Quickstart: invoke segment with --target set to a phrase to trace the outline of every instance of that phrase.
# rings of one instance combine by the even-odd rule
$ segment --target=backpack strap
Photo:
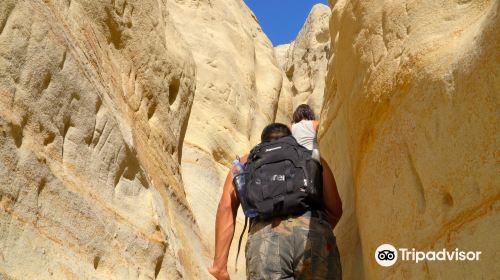
[[[244,227],[240,236],[239,239],[237,253],[235,261],[235,272],[237,272],[237,263],[241,247],[242,239],[246,229],[248,221],[249,218],[245,216],[245,218]]]

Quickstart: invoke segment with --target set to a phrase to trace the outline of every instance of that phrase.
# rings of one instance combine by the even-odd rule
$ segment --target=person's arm
[[[230,279],[227,269],[227,265],[230,248],[235,229],[235,222],[238,208],[240,203],[232,184],[233,176],[230,170],[224,183],[223,192],[218,207],[216,217],[215,242],[215,252],[213,264],[209,269],[209,271],[217,280],[225,280]],[[245,164],[247,156],[243,156],[240,163]]]
[[[233,176],[230,170],[227,176],[224,184],[223,193],[218,206],[216,217],[215,242],[215,252],[213,264],[209,269],[209,271],[217,280],[229,279],[229,275],[227,270],[227,266],[229,251],[235,229],[235,221],[239,204],[239,201],[237,197],[232,184]]]
[[[313,127],[316,133],[317,133],[319,128],[320,122],[319,120],[314,120],[313,123]]]
[[[342,204],[337,188],[336,182],[332,172],[326,161],[321,158],[321,162],[323,167],[323,199],[329,222],[333,229],[340,219],[342,214]]]

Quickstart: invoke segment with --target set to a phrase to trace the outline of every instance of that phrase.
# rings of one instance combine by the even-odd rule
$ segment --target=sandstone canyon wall
[[[161,1],[17,1],[5,0],[0,2],[0,278],[29,279],[146,279],[208,278],[205,267],[207,253],[185,195],[179,169],[179,153],[196,85],[195,63],[187,45],[173,25],[165,3]]]
[[[328,6],[321,4],[316,4],[310,12],[302,28],[294,41],[289,44],[281,45],[275,47],[275,53],[278,64],[282,70],[283,78],[282,88],[280,92],[278,109],[275,121],[287,124],[291,123],[291,117],[294,110],[298,105],[305,103],[310,105],[319,117],[323,100],[328,60],[330,49],[330,44],[329,21],[331,11]]]
[[[261,129],[272,120],[288,123],[293,110],[299,103],[309,103],[321,117],[320,151],[335,173],[345,212],[335,231],[340,251],[345,279],[462,278],[489,277],[497,254],[500,196],[496,160],[497,94],[500,90],[499,71],[499,2],[494,0],[462,1],[330,1],[331,8],[316,4],[294,42],[273,48],[257,21],[241,0],[33,1],[4,0],[0,2],[0,278],[29,279],[210,279],[205,270],[213,252],[215,212],[231,159],[246,152],[259,141]],[[421,250],[442,249],[481,250],[483,259],[478,263],[398,263],[389,269],[376,265],[372,254],[382,242]],[[240,256],[239,273],[234,273],[235,239],[228,264],[234,279],[244,279],[244,257]],[[240,212],[236,235],[240,235],[242,216]]]
[[[214,244],[215,216],[223,185],[231,163],[239,155],[244,155],[259,142],[262,129],[274,119],[282,79],[280,70],[276,64],[271,43],[262,31],[255,17],[242,1],[224,0],[212,0],[210,1],[169,1],[169,10],[176,25],[191,49],[197,68],[195,96],[183,146],[181,163],[183,180],[187,198],[202,232],[204,240],[211,250]],[[237,238],[232,243],[229,260],[229,272],[239,279],[244,279],[245,267],[244,249],[238,263],[240,274],[234,274],[234,263],[237,245]],[[235,237],[242,233],[243,215],[241,211],[238,215]]]
[[[500,90],[499,44],[500,36],[499,1],[340,1],[329,1],[333,7],[330,28],[332,48],[320,129],[320,151],[335,173],[344,208],[344,215],[335,231],[342,256],[343,270],[345,279],[495,279],[499,277],[497,262],[500,238],[497,233],[500,222],[500,197],[498,169],[498,94]],[[420,250],[449,250],[482,251],[481,262],[398,262],[393,267],[383,268],[376,263],[373,255],[377,247],[383,243]]]
[[[242,1],[215,0],[209,1],[75,1],[1,1],[0,6],[0,104],[1,108],[0,193],[0,276],[18,278],[177,279],[206,279],[214,238],[215,211],[229,165],[236,155],[242,155],[258,142],[262,128],[275,118],[282,77],[275,60],[272,45],[260,28],[255,17]],[[243,256],[240,260],[240,273],[235,277],[244,278],[244,260]],[[235,249],[231,249],[230,265],[234,259]],[[241,231],[241,213],[237,233]]]

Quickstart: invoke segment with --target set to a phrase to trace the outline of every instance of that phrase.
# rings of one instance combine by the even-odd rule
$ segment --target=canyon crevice
[[[4,0],[0,2],[0,279],[210,279],[206,269],[213,253],[215,213],[225,177],[235,156],[247,153],[259,141],[262,128],[275,120],[289,125],[294,108],[303,102],[311,105],[320,119],[319,150],[334,172],[345,212],[335,231],[345,279],[458,278],[499,278],[494,268],[499,238],[496,233],[499,223],[498,128],[499,56],[499,3],[495,0],[461,1],[366,1],[330,0],[330,6],[315,5],[294,42],[274,48],[243,0],[184,0],[30,1]],[[421,250],[456,249],[482,251],[481,262],[399,262],[389,269],[378,266],[372,254],[383,243]],[[241,256],[235,273],[234,259],[243,221],[240,211],[228,267],[234,279],[244,279],[245,258]]]

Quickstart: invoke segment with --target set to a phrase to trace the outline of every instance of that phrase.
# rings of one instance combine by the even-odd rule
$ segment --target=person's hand
[[[218,280],[230,280],[229,274],[227,270],[225,269],[219,269],[213,266],[209,268],[208,269],[209,273],[213,276]]]

